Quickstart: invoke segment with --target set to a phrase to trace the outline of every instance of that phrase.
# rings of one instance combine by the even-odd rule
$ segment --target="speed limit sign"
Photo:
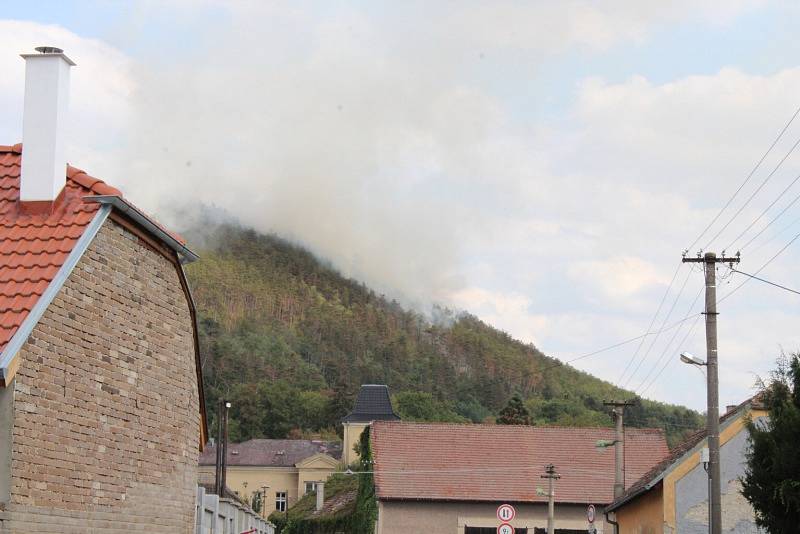
[[[505,523],[509,522],[513,520],[516,514],[515,508],[509,504],[501,504],[497,509],[496,515],[498,520]]]
[[[497,527],[497,534],[514,534],[515,530],[510,524],[506,523],[503,523]]]

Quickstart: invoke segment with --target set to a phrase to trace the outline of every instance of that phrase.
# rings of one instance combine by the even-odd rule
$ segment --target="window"
[[[307,481],[306,483],[305,481],[305,494],[308,494],[316,491],[316,482],[311,481]]]
[[[276,503],[275,507],[277,511],[285,512],[287,507],[287,496],[286,492],[276,492]]]
[[[555,529],[555,534],[586,534],[587,529],[579,530],[581,529]],[[535,534],[547,534],[547,528],[538,528],[533,529]]]

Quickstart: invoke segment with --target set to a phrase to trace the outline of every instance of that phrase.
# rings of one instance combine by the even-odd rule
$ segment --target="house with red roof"
[[[207,437],[194,307],[181,264],[197,259],[181,239],[140,211],[117,189],[66,163],[65,133],[70,68],[75,64],[59,49],[42,47],[34,54],[23,54],[26,64],[23,144],[0,146],[0,532],[191,532],[194,520],[198,456]]]
[[[548,509],[548,479],[541,478],[552,463],[558,476],[553,490],[555,505],[555,532],[559,534],[586,533],[591,526],[587,518],[588,506],[594,506],[595,519],[592,525],[598,533],[613,531],[604,521],[604,508],[614,500],[613,490],[615,474],[614,453],[608,449],[597,449],[597,441],[614,440],[614,428],[535,427],[531,426],[425,423],[374,421],[370,437],[374,466],[375,493],[378,504],[377,534],[414,533],[471,534],[487,534],[496,532],[499,525],[497,511],[500,504],[511,504],[517,513],[509,522],[517,534],[538,534],[546,532]],[[628,487],[669,454],[664,434],[660,429],[626,428],[624,442],[624,480]]]

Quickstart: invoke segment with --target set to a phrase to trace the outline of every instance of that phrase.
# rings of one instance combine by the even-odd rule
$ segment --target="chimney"
[[[316,503],[315,510],[319,512],[322,508],[324,503],[324,491],[325,481],[319,481],[315,483],[316,493]]]
[[[739,405],[727,405],[726,408],[726,412],[724,413],[728,414],[735,410],[738,406]]]
[[[38,47],[35,54],[21,54],[26,62],[25,89],[23,123],[23,151],[20,184],[20,201],[25,202],[52,202],[58,197],[66,182],[65,134],[68,108],[70,67],[76,65],[60,49],[52,47]]]

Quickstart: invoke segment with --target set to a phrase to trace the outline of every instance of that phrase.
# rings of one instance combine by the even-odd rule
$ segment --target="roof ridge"
[[[422,421],[394,420],[378,420],[374,424],[393,424],[406,425],[429,426],[441,426],[496,429],[501,428],[547,429],[560,430],[590,431],[593,430],[614,430],[613,426],[577,426],[555,425],[509,425],[486,423],[460,422],[444,422]],[[637,427],[625,426],[625,432],[636,432],[664,434],[664,429],[656,427]]]

